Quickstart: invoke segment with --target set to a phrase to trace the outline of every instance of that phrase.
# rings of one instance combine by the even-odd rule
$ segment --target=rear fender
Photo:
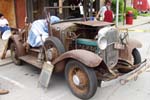
[[[141,42],[137,40],[133,39],[129,39],[125,47],[125,49],[119,51],[119,57],[123,59],[129,60],[130,61],[132,57],[132,52],[134,48],[141,48],[142,46]]]
[[[25,50],[25,46],[24,48],[22,41],[21,43],[19,35],[13,35],[9,38],[8,43],[8,49],[10,49],[11,43],[15,43],[17,51],[18,57],[23,56],[26,54]]]

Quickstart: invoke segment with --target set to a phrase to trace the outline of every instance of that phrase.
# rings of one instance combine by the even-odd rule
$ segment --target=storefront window
[[[44,18],[44,15],[43,10],[45,6],[58,7],[59,5],[59,0],[27,0],[27,12],[28,18],[31,22],[38,19],[43,18]],[[63,12],[61,15],[58,10],[53,10],[51,11],[51,15],[56,15],[60,16],[64,18],[74,17],[76,18],[84,16],[80,14],[80,12],[79,8],[75,8],[74,10],[74,6],[78,6],[81,1],[84,6],[84,8],[86,16],[89,16],[89,4],[90,0],[62,0],[63,4],[63,6],[71,6],[73,7],[67,10],[64,10],[63,8]],[[94,9],[99,9],[99,0],[95,0],[94,4],[93,5]]]
[[[49,0],[27,0],[26,2],[27,6],[26,4],[27,8],[26,6],[27,10],[27,15],[30,22],[32,22],[33,21],[44,17],[43,14],[43,12],[44,6],[48,6],[48,5],[47,1]]]

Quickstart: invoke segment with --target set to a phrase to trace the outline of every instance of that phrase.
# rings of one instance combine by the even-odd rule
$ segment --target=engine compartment
[[[68,33],[68,37],[71,38],[72,38],[72,43],[70,45],[72,46],[69,48],[76,49],[84,49],[89,51],[96,52],[98,48],[97,45],[97,41],[96,37],[98,34],[99,28],[97,27],[93,27],[87,26],[89,27],[81,25],[77,25],[77,29],[74,31]]]

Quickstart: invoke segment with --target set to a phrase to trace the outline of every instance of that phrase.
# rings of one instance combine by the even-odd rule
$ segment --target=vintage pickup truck
[[[49,36],[44,42],[43,46],[37,47],[36,48],[32,47],[28,48],[24,45],[26,42],[28,34],[28,30],[30,26],[28,23],[26,29],[17,32],[10,37],[8,41],[8,50],[11,50],[11,55],[12,59],[15,64],[20,65],[22,61],[24,61],[37,67],[42,69],[44,62],[47,61],[51,62],[54,67],[53,73],[58,72],[64,72],[67,83],[70,89],[74,95],[81,99],[88,99],[92,97],[96,93],[97,87],[101,85],[101,81],[107,81],[115,79],[127,75],[119,81],[122,83],[125,83],[131,79],[135,78],[142,72],[146,69],[146,60],[142,61],[140,53],[137,49],[142,47],[142,45],[139,41],[129,38],[128,31],[127,29],[121,29],[115,28],[113,23],[104,22],[98,21],[90,21],[87,17],[86,21],[81,18],[72,18],[74,19],[68,18],[70,19],[64,19],[59,22],[55,23],[49,25]]]

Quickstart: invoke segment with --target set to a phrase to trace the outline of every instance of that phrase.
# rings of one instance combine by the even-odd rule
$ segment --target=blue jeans
[[[7,26],[1,27],[0,25],[1,36],[6,30],[11,30],[9,26]]]

